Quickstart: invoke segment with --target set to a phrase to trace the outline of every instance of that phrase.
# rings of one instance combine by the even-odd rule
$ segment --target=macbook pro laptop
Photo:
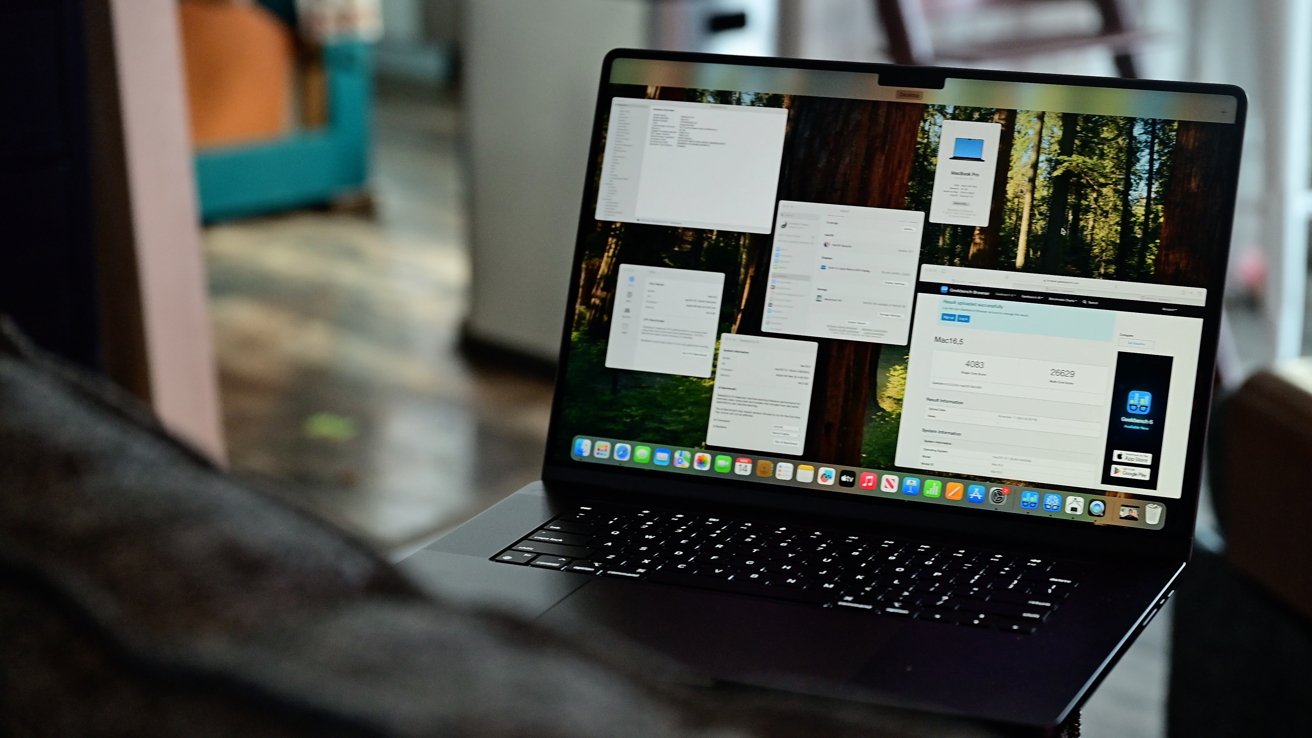
[[[1046,730],[1068,719],[1163,605],[1190,555],[1246,103],[1243,91],[1229,86],[616,50],[604,62],[584,185],[543,477],[406,560],[411,573],[465,602],[507,606],[545,624],[589,632],[609,629],[725,682],[854,699]],[[978,141],[973,162],[958,159],[961,140]]]
[[[984,140],[980,138],[973,138],[959,137],[954,140],[952,160],[983,161],[984,145]]]

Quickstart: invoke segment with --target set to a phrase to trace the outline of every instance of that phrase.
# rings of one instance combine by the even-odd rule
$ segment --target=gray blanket
[[[138,403],[109,385],[80,376],[38,356],[6,329],[0,339],[0,735],[383,735],[667,736],[682,735],[985,735],[975,727],[900,713],[732,690],[696,687],[697,678],[615,642],[574,643],[534,625],[494,613],[468,611],[426,596],[370,547],[315,517],[242,485],[162,430]]]

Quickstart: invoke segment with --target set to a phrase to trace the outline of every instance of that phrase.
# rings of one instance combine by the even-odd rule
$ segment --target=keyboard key
[[[570,563],[569,559],[561,557],[547,556],[538,556],[529,564],[534,567],[557,569],[562,569]]]
[[[838,606],[866,610],[874,610],[880,607],[879,603],[876,598],[871,598],[859,595],[845,595],[840,598],[834,604]]]
[[[1041,620],[1047,615],[1047,610],[1027,605],[1022,605],[991,601],[982,607],[988,614],[1018,619]]]
[[[734,575],[735,570],[726,566],[705,566],[696,568],[693,573],[699,576],[703,576],[720,579],[727,579]]]
[[[641,579],[644,573],[631,569],[613,569],[609,568],[603,571],[604,576],[633,579]]]
[[[588,543],[593,537],[589,535],[574,534],[545,530],[539,530],[530,536],[528,540],[574,546],[581,546]]]
[[[598,564],[590,561],[577,561],[564,568],[567,571],[586,574],[597,574],[601,573],[602,569]]]
[[[1008,618],[1000,618],[996,617],[992,619],[991,626],[1002,631],[1026,635],[1031,634],[1036,631],[1039,626],[1039,622],[1030,620],[1016,620]]]
[[[494,557],[494,560],[501,562],[522,565],[528,564],[534,559],[535,554],[525,552],[513,551],[506,551]]]
[[[925,620],[955,624],[958,616],[957,610],[936,608],[931,607],[918,612],[915,617],[920,620]]]
[[[1000,589],[990,592],[989,601],[1012,603],[1013,604],[1025,604],[1036,599],[1035,595],[1031,593],[1027,587],[1014,587],[1010,588]]]
[[[520,542],[513,546],[514,550],[531,553],[570,558],[588,559],[592,556],[593,551],[588,548],[525,540]]]
[[[556,519],[543,526],[544,530],[554,531],[566,533],[583,534],[591,535],[594,531],[593,527],[586,523],[561,519]]]

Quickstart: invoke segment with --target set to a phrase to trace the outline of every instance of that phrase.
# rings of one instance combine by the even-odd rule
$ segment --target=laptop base
[[[1086,580],[1038,632],[1025,636],[686,588],[492,562],[502,546],[579,502],[578,495],[548,492],[541,482],[532,483],[412,556],[401,564],[424,586],[464,604],[504,609],[585,638],[604,631],[674,659],[695,673],[728,683],[979,719],[1046,732],[1063,723],[1088,696],[1165,598],[1181,566],[1088,562]]]

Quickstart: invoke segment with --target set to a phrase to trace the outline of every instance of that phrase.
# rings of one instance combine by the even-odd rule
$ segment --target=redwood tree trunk
[[[1131,200],[1131,190],[1133,182],[1133,172],[1137,162],[1136,139],[1134,129],[1136,121],[1132,118],[1126,118],[1124,125],[1125,149],[1124,154],[1122,188],[1119,203],[1121,211],[1118,243],[1114,261],[1116,278],[1122,280],[1129,279],[1135,240],[1133,225],[1133,210]]]
[[[732,333],[758,333],[764,316],[764,306],[767,291],[764,284],[768,272],[772,243],[760,243],[761,239],[752,238],[750,234],[740,234],[740,266],[739,284],[743,285],[735,321],[732,327]]]
[[[1163,200],[1161,239],[1155,266],[1155,281],[1171,284],[1195,286],[1206,284],[1216,241],[1228,232],[1228,212],[1204,195],[1218,183],[1233,180],[1236,157],[1220,145],[1221,132],[1219,124],[1181,121],[1178,125],[1170,178]]]
[[[599,261],[595,277],[591,281],[591,288],[587,303],[587,321],[585,329],[590,336],[602,336],[608,328],[609,320],[609,309],[614,286],[614,280],[611,275],[617,268],[620,251],[620,240],[613,235],[607,241],[606,247]]]
[[[1068,209],[1072,174],[1067,170],[1053,179],[1042,260],[1043,272],[1054,273],[1060,271],[1065,264],[1065,250],[1071,230]],[[1058,163],[1073,154],[1078,123],[1077,115],[1064,112],[1061,116],[1061,133],[1058,145]]]
[[[820,98],[793,98],[791,105],[789,145],[785,149],[781,176],[780,199],[885,208],[904,208],[916,149],[916,142],[924,112],[924,105]],[[806,456],[849,465],[861,464],[863,435],[879,357],[879,346],[871,343],[819,339],[812,417],[817,420],[808,425]],[[745,303],[751,310],[746,328],[759,330],[766,280],[757,278]],[[765,274],[772,244],[757,239],[757,276]]]
[[[968,266],[982,268],[997,268],[999,261],[999,246],[1004,218],[1009,171],[1015,133],[1016,112],[1012,110],[998,110],[992,121],[1001,125],[1001,131],[994,178],[988,226],[975,228],[969,249],[967,261]]]

